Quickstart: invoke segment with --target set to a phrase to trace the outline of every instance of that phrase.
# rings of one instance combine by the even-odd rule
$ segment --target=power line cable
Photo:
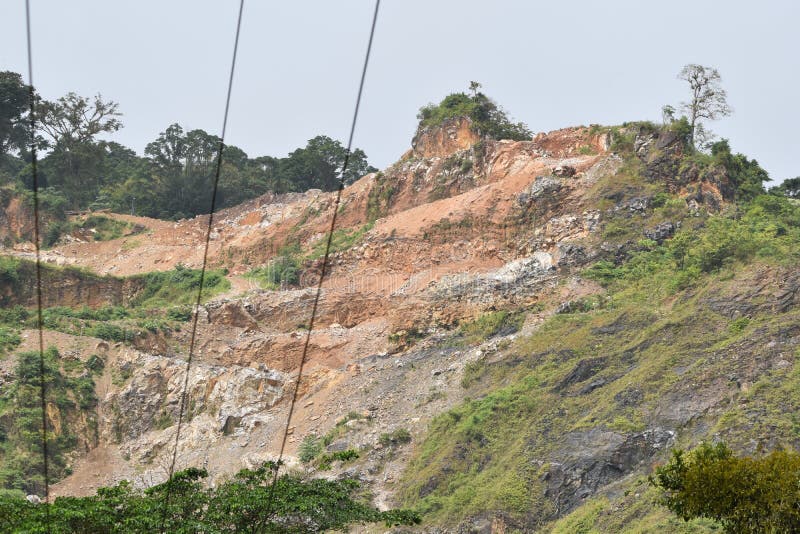
[[[274,468],[266,516],[268,520],[273,512],[274,497],[278,474],[282,461],[293,414],[298,397],[299,390],[310,344],[311,335],[313,330],[324,280],[326,276],[332,241],[343,190],[345,186],[345,174],[347,170],[351,154],[352,145],[364,87],[367,70],[373,42],[380,4],[380,0],[376,0],[367,47],[363,63],[360,81],[343,164],[338,183],[330,226],[328,231],[324,255],[308,327],[293,393],[277,461]]]
[[[183,386],[182,390],[173,452],[168,473],[166,493],[162,510],[161,526],[160,531],[164,532],[165,524],[173,486],[172,482],[177,458],[177,453],[184,416],[190,371],[194,354],[199,315],[208,261],[208,256],[217,198],[218,188],[225,145],[224,145],[231,99],[242,19],[244,0],[240,0],[233,51],[227,89],[226,101],[213,185],[210,210],[205,240],[204,251],[197,296],[195,305]]]
[[[47,532],[51,530],[50,523],[49,490],[50,481],[49,472],[49,460],[46,401],[47,390],[46,385],[45,355],[43,333],[43,311],[40,230],[39,186],[36,145],[36,101],[33,78],[32,44],[31,29],[30,0],[25,1],[27,50],[30,138],[31,164],[33,187],[34,221],[35,270],[36,278],[37,325],[39,349],[39,369],[41,420],[42,453],[46,526]]]

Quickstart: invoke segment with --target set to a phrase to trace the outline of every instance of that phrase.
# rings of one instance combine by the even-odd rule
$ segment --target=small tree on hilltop
[[[691,93],[691,100],[681,103],[680,108],[687,115],[691,128],[690,141],[693,147],[697,145],[697,138],[706,143],[711,137],[711,132],[704,127],[703,120],[715,120],[732,114],[732,109],[727,103],[727,93],[720,85],[721,77],[717,69],[696,64],[686,64],[678,75],[679,79],[686,81],[689,85]]]

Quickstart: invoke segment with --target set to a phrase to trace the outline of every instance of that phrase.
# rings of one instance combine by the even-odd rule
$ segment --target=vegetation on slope
[[[664,504],[677,515],[687,521],[701,517],[713,519],[722,524],[726,532],[733,534],[754,534],[766,532],[800,532],[800,492],[797,487],[800,476],[800,454],[793,451],[774,451],[760,458],[738,457],[723,443],[712,444],[704,443],[688,454],[681,450],[675,450],[669,462],[655,470],[651,483],[664,490]]]
[[[0,390],[0,488],[40,494],[44,489],[42,442],[42,420],[40,398],[40,356],[38,352],[26,352],[19,354],[14,372],[14,380]],[[94,408],[97,402],[91,368],[80,361],[63,358],[55,348],[51,347],[44,353],[44,373],[47,386],[48,422],[48,460],[51,483],[69,474],[66,454],[77,446],[76,421],[83,421],[91,431],[97,432],[97,423]]]
[[[96,495],[88,497],[58,497],[48,509],[42,504],[31,504],[21,496],[0,496],[0,532],[24,532],[84,533],[199,532],[216,533],[233,532],[296,533],[341,530],[352,524],[382,522],[388,525],[411,525],[419,523],[418,515],[408,510],[391,510],[382,512],[372,507],[359,494],[359,483],[353,480],[304,479],[294,475],[281,475],[272,489],[273,465],[268,464],[254,470],[244,469],[229,480],[212,488],[205,488],[201,481],[209,474],[204,470],[193,468],[178,472],[168,481],[141,491],[124,481],[113,487],[99,489]],[[170,496],[167,510],[167,492]]]
[[[552,317],[532,336],[512,343],[502,359],[481,360],[470,366],[464,383],[473,398],[435,419],[404,475],[402,498],[434,522],[453,524],[470,517],[500,514],[511,526],[542,527],[575,505],[568,495],[554,495],[551,458],[558,458],[565,439],[575,435],[578,441],[598,430],[628,439],[663,422],[664,404],[704,391],[719,391],[718,378],[747,372],[757,375],[756,383],[745,390],[734,382],[720,393],[733,399],[723,411],[685,428],[678,427],[677,442],[689,446],[714,431],[737,447],[800,445],[800,426],[788,415],[800,409],[800,398],[792,387],[798,381],[792,368],[752,369],[751,360],[770,340],[790,338],[800,316],[796,307],[776,313],[763,303],[765,295],[754,295],[747,316],[733,316],[714,302],[722,295],[736,294],[742,281],[788,269],[800,260],[800,207],[785,197],[757,193],[764,175],[755,162],[731,154],[724,144],[709,155],[690,154],[691,163],[709,171],[718,165],[725,168],[743,198],[752,200],[715,215],[690,211],[685,201],[668,195],[661,185],[641,179],[642,166],[628,154],[622,177],[616,176],[620,194],[608,198],[632,198],[644,190],[655,200],[643,218],[613,214],[605,220],[604,238],[628,247],[628,255],[599,261],[583,273],[607,286],[607,295]],[[643,526],[678,531],[679,521],[657,506],[658,493],[641,478],[619,481],[632,492],[613,504],[599,495],[551,528],[566,532],[623,531],[638,532]],[[660,219],[682,224],[673,237],[660,243],[644,238],[642,231]],[[679,527],[696,532],[718,528],[711,520],[700,520]],[[598,488],[619,478],[600,479]],[[615,186],[600,182],[598,192]]]
[[[473,129],[481,135],[492,139],[531,140],[531,132],[522,122],[516,123],[511,122],[506,112],[491,99],[479,91],[480,85],[473,81],[470,87],[472,95],[461,92],[449,94],[438,104],[429,104],[421,108],[417,116],[419,123],[418,130],[441,125],[446,120],[459,117],[466,117],[472,120]]]
[[[52,247],[64,235],[80,232],[85,235],[91,235],[94,241],[106,241],[119,238],[125,235],[134,235],[143,231],[142,227],[123,221],[99,215],[91,215],[83,219],[71,221],[54,221],[48,225],[42,241],[43,247]]]

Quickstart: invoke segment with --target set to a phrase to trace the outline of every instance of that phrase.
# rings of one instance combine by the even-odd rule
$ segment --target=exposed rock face
[[[689,201],[693,200],[714,210],[718,210],[724,202],[733,201],[734,189],[723,169],[714,169],[701,173],[698,167],[682,165],[682,159],[685,149],[683,141],[676,133],[668,131],[640,131],[636,136],[634,143],[635,152],[645,164],[644,176],[651,181],[667,183],[673,193],[678,193]]]
[[[678,228],[678,225],[668,221],[667,222],[661,223],[651,229],[645,230],[644,234],[646,238],[653,240],[660,244],[673,235]]]
[[[470,147],[480,140],[480,136],[472,129],[472,120],[464,117],[445,120],[440,127],[419,130],[412,141],[413,154],[423,158],[440,157],[446,157],[456,152]]]
[[[34,233],[34,219],[32,206],[23,201],[20,197],[16,196],[11,188],[0,188],[0,245],[9,246],[19,241],[31,241]]]
[[[536,252],[532,256],[512,261],[494,271],[474,275],[464,274],[445,276],[434,286],[428,297],[432,306],[437,308],[454,304],[479,305],[497,304],[501,302],[520,304],[542,292],[546,286],[555,283],[557,277],[552,256],[544,252]]]
[[[119,391],[109,394],[103,401],[106,406],[108,418],[103,421],[105,432],[113,433],[115,440],[137,438],[152,428],[156,419],[163,417],[165,421],[176,423],[185,379],[185,363],[181,359],[158,357],[135,351],[127,351],[118,363],[119,371],[132,377]],[[187,413],[185,420],[189,425],[198,414],[206,414],[215,422],[213,426],[216,431],[230,430],[231,419],[238,422],[237,427],[252,426],[257,421],[258,415],[276,404],[282,398],[285,375],[257,365],[253,367],[224,366],[212,366],[199,362],[191,367],[186,395]]]
[[[581,432],[574,432],[565,436],[558,453],[558,461],[549,461],[549,469],[543,477],[547,484],[546,495],[554,501],[556,517],[561,515],[579,505],[583,499],[594,494],[599,488],[623,477],[670,446],[676,435],[674,431],[658,427],[640,432],[625,434],[597,429]]]
[[[93,308],[108,305],[121,305],[130,301],[142,288],[143,284],[138,280],[99,276],[77,270],[52,268],[45,265],[42,270],[42,298],[44,307],[59,306],[75,307],[88,306]],[[36,306],[36,287],[35,264],[28,262],[22,262],[19,267],[16,280],[0,279],[0,306],[15,306],[13,305]]]

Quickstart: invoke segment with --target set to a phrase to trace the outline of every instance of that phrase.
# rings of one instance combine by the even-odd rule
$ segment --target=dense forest
[[[47,199],[47,206],[57,210],[110,209],[114,211],[174,220],[209,212],[211,202],[211,194],[221,142],[220,138],[201,129],[185,130],[180,124],[171,124],[146,146],[143,156],[116,142],[103,139],[123,127],[118,104],[99,95],[90,98],[71,93],[51,102],[34,93],[36,133],[35,144],[39,153],[38,170],[39,183]],[[347,149],[335,140],[321,134],[284,157],[262,156],[252,158],[236,146],[224,145],[217,207],[229,207],[270,191],[280,193],[313,189],[331,190],[336,189]],[[30,90],[17,72],[0,72],[0,186],[12,186],[23,192],[33,188],[30,128]],[[353,149],[344,178],[347,184],[376,169],[369,165],[366,154],[360,149]]]

